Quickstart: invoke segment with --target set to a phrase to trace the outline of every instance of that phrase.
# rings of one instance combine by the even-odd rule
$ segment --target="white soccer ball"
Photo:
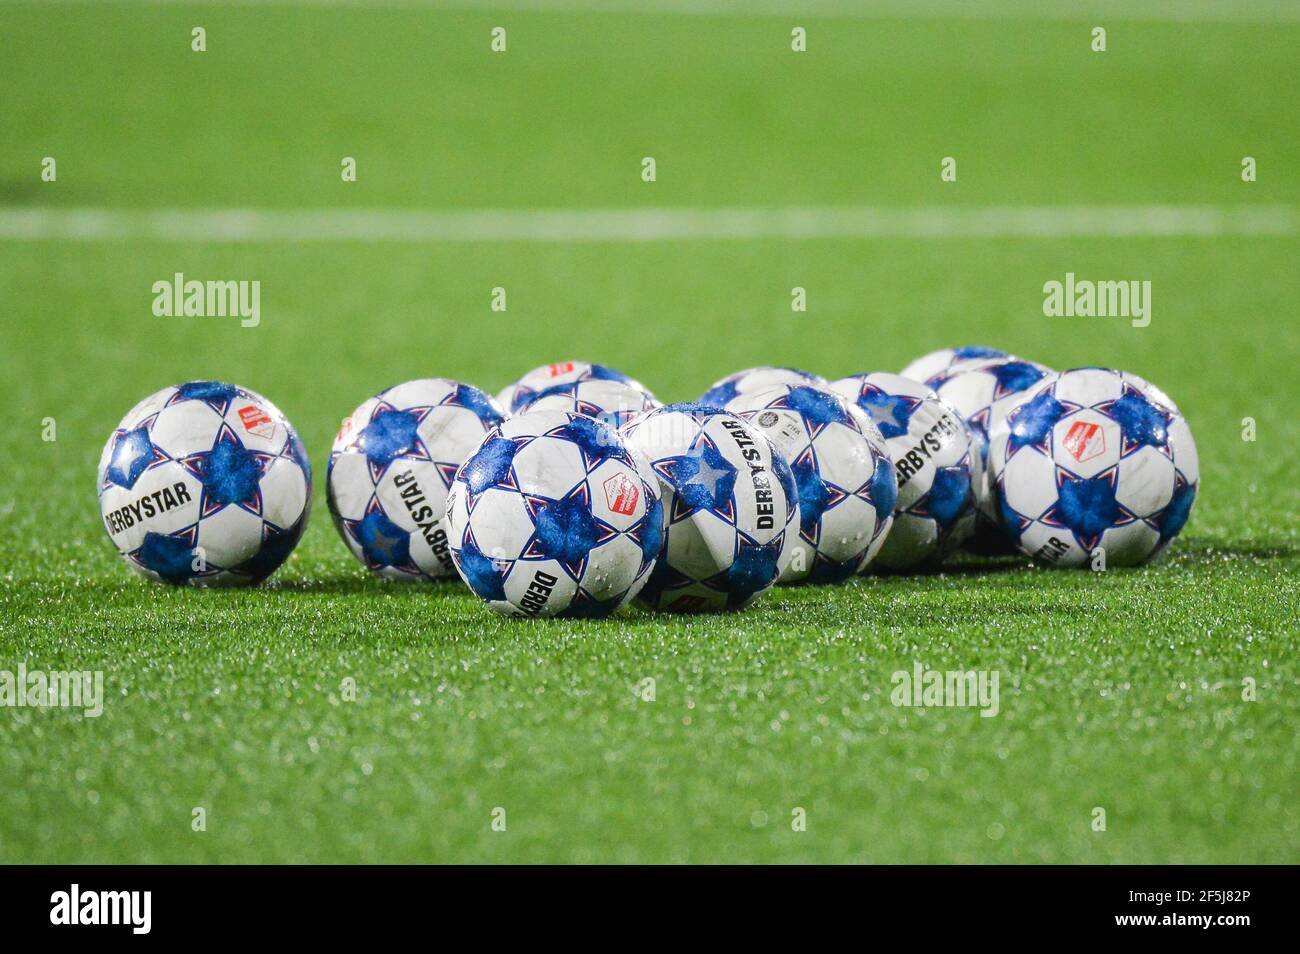
[[[994,428],[990,438],[989,466],[1005,529],[1022,552],[1055,566],[1120,566],[1137,565],[1160,551],[1182,530],[1198,490],[1199,468],[1196,447],[1185,419],[1163,394],[1135,375],[1102,368],[1082,368],[1051,375],[1025,393]]]
[[[482,442],[459,469],[448,500],[447,517],[453,557],[462,579],[495,611],[505,615],[539,617],[604,617],[636,595],[647,581],[659,555],[663,531],[663,509],[650,465],[624,443],[615,430],[591,418],[557,411],[538,411],[516,415],[488,432]]]
[[[912,361],[901,371],[900,375],[918,382],[929,384],[931,380],[945,375],[959,365],[981,360],[1010,357],[1007,353],[997,349],[981,346],[962,346],[932,351]]]
[[[536,393],[520,409],[520,413],[542,410],[558,410],[595,418],[617,429],[636,415],[663,406],[653,395],[636,384],[608,379],[591,379],[563,384],[552,385]]]
[[[886,543],[894,517],[896,482],[888,449],[879,430],[866,415],[832,391],[805,385],[787,385],[738,396],[725,407],[763,432],[787,460],[793,472],[799,504],[798,539],[783,564],[779,582],[789,583],[806,580],[815,583],[841,582],[863,569]]]
[[[508,414],[520,413],[525,405],[540,392],[554,386],[592,380],[611,380],[627,383],[642,391],[646,390],[639,382],[617,370],[604,365],[581,361],[565,361],[540,366],[530,371],[498,393],[496,397],[497,401]]]
[[[1013,356],[958,363],[948,373],[928,382],[942,400],[957,410],[966,422],[979,453],[975,476],[976,524],[966,543],[966,548],[979,553],[992,554],[1012,552],[1000,527],[1000,517],[986,467],[989,429],[1018,399],[1021,394],[1053,372],[1046,366]]]
[[[703,405],[721,408],[738,396],[752,393],[784,385],[807,385],[825,388],[829,382],[819,375],[794,368],[761,366],[733,373],[715,382],[696,402]]]
[[[291,425],[275,406],[255,392],[225,383],[197,381],[166,388],[142,400],[122,420],[104,447],[98,470],[99,508],[110,538],[132,570],[156,581],[203,586],[255,584],[268,576],[288,558],[306,526],[311,502],[311,467],[303,447]]]
[[[658,478],[665,511],[664,543],[659,561],[640,599],[653,609],[681,612],[733,610],[742,608],[775,583],[798,533],[798,498],[789,464],[762,433],[738,417],[704,405],[689,403],[671,405],[634,418],[622,431],[629,445],[645,455]]]
[[[979,471],[978,450],[960,413],[942,401],[932,389],[907,377],[886,372],[850,376],[833,382],[834,390],[863,410],[881,430],[894,464],[898,488],[894,523],[873,565],[886,569],[902,570],[942,558],[965,539],[973,529],[975,503],[974,482]]]
[[[443,378],[413,380],[388,389],[362,403],[343,423],[330,454],[327,479],[329,508],[338,531],[351,552],[368,569],[380,577],[397,580],[456,578],[445,526],[446,497],[458,467],[481,442],[485,433],[504,419],[503,411],[489,395],[469,385]]]
[[[942,400],[957,410],[968,424],[977,440],[986,439],[996,404],[1030,388],[1052,372],[1047,366],[1016,357],[1009,356],[962,363],[955,366],[947,373],[926,381]]]

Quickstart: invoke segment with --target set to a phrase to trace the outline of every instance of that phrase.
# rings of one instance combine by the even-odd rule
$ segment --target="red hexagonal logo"
[[[1105,452],[1105,441],[1104,432],[1099,424],[1079,419],[1072,425],[1064,436],[1063,443],[1064,449],[1077,461],[1081,463],[1099,456]]]
[[[274,421],[263,408],[250,404],[239,409],[238,414],[245,430],[267,439],[271,439],[274,433]]]
[[[630,516],[634,513],[640,494],[635,481],[627,474],[622,472],[606,479],[603,484],[608,506],[611,511],[625,516]]]

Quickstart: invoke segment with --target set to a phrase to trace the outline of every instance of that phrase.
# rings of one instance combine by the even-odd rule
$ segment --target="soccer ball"
[[[283,563],[298,542],[308,518],[311,498],[311,467],[303,447],[291,425],[274,405],[254,392],[225,383],[197,381],[163,389],[139,402],[121,421],[104,448],[97,471],[101,515],[111,540],[133,570],[155,581],[195,585],[251,585],[264,579]]]
[[[975,474],[976,522],[965,547],[974,552],[990,555],[1012,552],[1000,527],[1000,516],[986,466],[989,428],[1017,402],[1020,394],[1053,372],[1041,364],[1011,356],[957,364],[948,373],[928,381],[942,400],[957,410],[966,422],[979,453]]]
[[[840,582],[860,571],[884,544],[894,518],[896,487],[894,469],[882,435],[866,415],[831,391],[805,385],[786,385],[736,397],[725,408],[762,431],[789,462],[793,472],[799,504],[799,537],[782,567],[779,582],[787,583],[805,580],[816,583]]]
[[[447,516],[453,559],[462,578],[491,609],[504,615],[539,617],[604,617],[628,602],[647,581],[658,557],[663,533],[663,509],[650,465],[627,447],[615,430],[591,418],[559,411],[537,411],[518,415],[491,429],[457,473],[448,501]]]
[[[1199,476],[1197,450],[1185,418],[1162,393],[1135,375],[1102,368],[1080,368],[1053,375],[1029,390],[994,428],[989,447],[990,471],[1006,529],[1022,552],[1055,566],[1095,565],[1100,549],[1106,565],[1138,565],[1165,547],[1183,528],[1196,495]]]
[[[674,404],[636,417],[622,431],[629,445],[645,455],[658,479],[665,510],[664,542],[659,561],[641,595],[642,602],[654,609],[678,612],[733,610],[742,608],[775,583],[796,534],[798,507],[794,480],[788,463],[763,434],[736,416],[700,404]]]
[[[1033,386],[1053,372],[1046,366],[1016,357],[1009,356],[961,363],[945,374],[930,378],[926,382],[942,400],[960,413],[977,440],[985,440],[994,414],[994,407],[1001,401],[1000,410],[1010,406],[1006,399]]]
[[[505,418],[495,400],[477,388],[445,378],[415,380],[394,386],[363,402],[343,423],[330,454],[328,470],[328,503],[335,525],[348,548],[365,567],[381,577],[398,581],[456,577],[445,526],[446,497],[458,467],[480,443],[485,433]]]
[[[929,383],[932,379],[944,376],[959,365],[978,360],[1010,357],[1007,353],[997,349],[981,346],[963,346],[954,348],[946,348],[930,352],[912,361],[900,372],[901,376],[923,383]]]
[[[591,379],[572,383],[552,385],[536,393],[520,409],[521,413],[539,410],[558,410],[593,417],[617,429],[638,413],[663,406],[654,396],[634,383],[605,379]]]
[[[960,414],[941,400],[932,389],[909,378],[886,372],[845,377],[833,383],[833,389],[867,413],[883,434],[897,476],[898,492],[894,522],[874,565],[891,570],[903,570],[945,556],[973,530],[975,501],[973,482],[978,471],[978,451]]]
[[[764,390],[783,385],[808,385],[824,388],[828,386],[827,380],[813,373],[793,368],[763,366],[740,371],[718,380],[698,400],[698,404],[721,408],[738,396]]]
[[[623,373],[604,365],[578,361],[567,361],[540,366],[532,370],[502,390],[496,397],[499,404],[510,414],[519,413],[525,405],[540,392],[553,386],[591,380],[612,380],[627,383],[640,390],[645,390],[638,382]]]

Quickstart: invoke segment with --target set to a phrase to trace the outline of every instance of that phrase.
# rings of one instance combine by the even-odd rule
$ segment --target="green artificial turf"
[[[1296,363],[1300,350],[1300,238],[1234,237],[511,243],[171,243],[141,240],[0,242],[0,668],[103,670],[104,714],[0,707],[0,862],[449,861],[1296,862],[1300,853]],[[1300,24],[1114,20],[1105,55],[1088,50],[1088,19],[808,19],[809,52],[789,52],[790,17],[299,7],[0,3],[0,208],[535,208],[1300,204],[1300,128],[1294,120]],[[445,374],[495,390],[539,362],[584,357],[625,369],[667,399],[692,398],[725,372],[760,363],[800,365],[830,376],[899,367],[930,349],[969,342],[999,346],[1056,367],[1103,363],[1156,381],[1184,410],[1200,447],[1202,488],[1186,532],[1155,566],[1097,573],[1038,570],[1019,560],[957,560],[942,573],[773,591],[738,616],[681,618],[630,610],[607,622],[506,621],[489,615],[461,585],[400,586],[369,579],[339,541],[324,509],[323,462],[339,420],[367,395],[406,378]],[[122,414],[147,392],[193,377],[230,380],[266,394],[298,427],[316,466],[316,510],[301,546],[266,586],[238,593],[150,586],[122,567],[99,522],[93,475],[102,444]],[[1153,323],[1043,317],[1041,285],[1065,274],[1153,281]],[[262,323],[153,317],[151,285],[174,274],[262,281]],[[891,673],[920,663],[930,669],[997,670],[1001,713],[891,705]],[[488,30],[508,26],[509,53],[488,53]],[[943,155],[959,157],[958,183],[939,182]],[[209,52],[188,51],[193,25],[207,27]],[[342,155],[358,157],[359,181],[340,182]],[[58,158],[58,182],[38,180],[45,155]],[[639,180],[644,155],[658,158],[658,182]],[[1244,155],[1259,160],[1259,181],[1239,180]],[[793,286],[808,289],[808,312],[790,312]],[[508,288],[508,312],[488,308],[494,286]]]

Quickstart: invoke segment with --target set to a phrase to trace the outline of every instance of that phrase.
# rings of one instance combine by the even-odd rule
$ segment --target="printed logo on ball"
[[[275,423],[266,411],[255,405],[248,405],[239,409],[238,413],[246,431],[266,439],[271,439],[274,435]]]
[[[1097,457],[1105,452],[1105,443],[1104,432],[1099,424],[1086,421],[1077,421],[1070,428],[1063,439],[1063,445],[1067,452],[1077,461],[1081,463]]]
[[[553,378],[564,374],[571,373],[574,369],[574,364],[571,362],[565,362],[563,363],[555,363],[548,366],[547,372],[549,377]]]
[[[626,473],[620,473],[605,480],[603,484],[608,506],[611,511],[626,516],[631,516],[634,512],[640,493],[632,479]]]
[[[780,446],[787,450],[799,444],[805,435],[804,426],[801,419],[796,413],[765,410],[752,419],[773,440]]]

